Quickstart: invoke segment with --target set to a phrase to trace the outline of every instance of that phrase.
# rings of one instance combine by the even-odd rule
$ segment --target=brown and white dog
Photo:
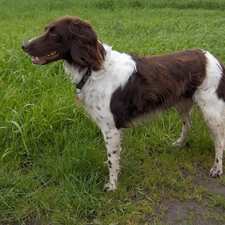
[[[207,126],[208,126],[215,144],[215,161],[210,171],[210,176],[214,178],[222,175],[223,169],[222,161],[225,142],[224,143],[225,95],[225,67],[220,61],[208,52],[198,49],[188,50],[157,56],[140,57],[136,55],[130,55],[112,50],[109,46],[101,44],[98,40],[97,36],[90,23],[84,21],[77,17],[65,16],[54,21],[48,25],[42,35],[26,42],[22,46],[23,50],[32,57],[33,64],[42,65],[61,59],[64,60],[64,65],[66,72],[70,74],[72,81],[76,86],[78,91],[78,95],[84,106],[98,125],[102,131],[107,149],[109,173],[109,181],[104,190],[109,191],[117,189],[118,177],[120,169],[119,164],[121,148],[121,136],[123,129],[142,121],[149,119],[156,113],[170,108],[174,106],[178,111],[183,121],[183,127],[181,135],[172,145],[181,146],[184,141],[190,127],[191,123],[189,116],[191,108],[195,103],[202,110]]]

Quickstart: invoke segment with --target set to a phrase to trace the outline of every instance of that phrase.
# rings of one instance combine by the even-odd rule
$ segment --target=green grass
[[[29,57],[22,52],[21,45],[24,41],[41,34],[45,26],[53,20],[64,15],[75,15],[90,21],[93,25],[101,42],[111,45],[118,51],[137,53],[141,55],[162,53],[196,47],[207,49],[225,62],[224,48],[225,20],[224,16],[225,4],[224,0],[161,0],[157,1],[149,0],[101,0],[53,1],[47,0],[31,1],[1,0],[0,25],[1,29],[0,42],[0,150],[0,224],[112,224],[132,225],[139,224],[163,224],[162,219],[167,209],[160,203],[165,199],[180,201],[194,200],[211,211],[209,217],[222,224],[225,220],[224,216],[213,211],[218,207],[225,209],[225,200],[222,196],[196,185],[196,176],[206,179],[214,158],[214,147],[199,110],[195,109],[192,116],[193,126],[185,146],[179,149],[170,145],[180,135],[181,123],[174,109],[165,113],[159,119],[131,129],[125,133],[121,163],[122,169],[119,182],[119,190],[113,193],[103,193],[103,188],[108,178],[108,167],[103,163],[106,159],[105,148],[100,131],[83,109],[74,105],[75,92],[69,79],[65,74],[60,61],[40,68],[33,66]],[[225,186],[225,180],[222,176],[216,183]],[[193,224],[194,218],[191,214],[186,224]]]

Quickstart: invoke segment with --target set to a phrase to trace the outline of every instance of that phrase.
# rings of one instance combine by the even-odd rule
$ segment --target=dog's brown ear
[[[74,61],[78,66],[82,67],[86,67],[91,66],[93,69],[98,70],[103,68],[103,63],[102,46],[98,41],[98,40],[97,36],[92,27],[89,23],[78,18],[74,19],[69,22],[69,35],[68,33],[71,43],[71,54]]]

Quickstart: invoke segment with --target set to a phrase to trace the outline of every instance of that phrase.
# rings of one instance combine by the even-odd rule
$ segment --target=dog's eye
[[[51,31],[50,34],[53,36],[57,36],[57,33],[55,31]]]
[[[57,33],[56,33],[54,28],[50,28],[49,33],[53,36],[57,36]]]

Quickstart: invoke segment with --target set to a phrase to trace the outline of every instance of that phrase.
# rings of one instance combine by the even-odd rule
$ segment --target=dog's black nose
[[[29,47],[29,43],[28,42],[24,42],[26,43],[23,43],[21,47],[22,47],[23,50],[25,50]]]

